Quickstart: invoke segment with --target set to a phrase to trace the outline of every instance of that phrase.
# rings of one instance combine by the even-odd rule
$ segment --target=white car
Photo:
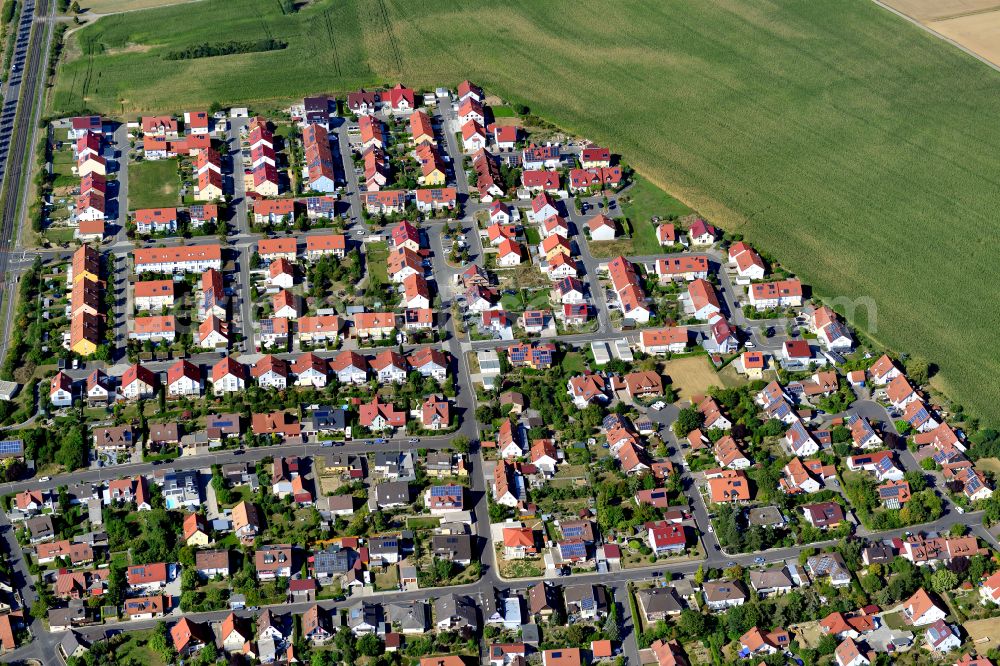
[[[714,528],[712,524],[710,523],[707,528],[707,529],[709,533],[713,533],[714,532]]]
[[[657,402],[651,405],[651,409],[655,411],[659,411],[663,409],[665,406],[665,402],[661,401],[657,401]]]

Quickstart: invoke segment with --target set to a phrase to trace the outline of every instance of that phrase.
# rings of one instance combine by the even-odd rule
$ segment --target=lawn
[[[153,650],[147,644],[153,632],[149,631],[128,631],[128,637],[115,651],[119,658],[127,664],[130,657],[134,663],[139,663],[149,666],[160,666],[165,664],[164,660]]]
[[[540,231],[534,226],[525,227],[524,233],[526,241],[529,246],[537,246],[541,242]]]
[[[387,242],[381,242],[368,243],[365,245],[366,251],[366,270],[383,284],[388,283],[388,270],[387,261],[389,252]]]
[[[560,363],[562,370],[567,373],[574,374],[583,374],[586,370],[585,360],[583,354],[576,352],[567,352],[564,355]]]
[[[440,523],[440,518],[434,517],[409,517],[406,521],[406,525],[408,529],[433,529],[438,527]]]
[[[627,190],[628,203],[623,203],[621,207],[623,213],[630,221],[633,228],[632,241],[635,255],[645,255],[658,254],[662,252],[655,233],[655,227],[651,220],[655,216],[665,220],[670,216],[681,217],[692,213],[690,208],[654,185],[644,177],[637,176],[633,185]]]
[[[992,458],[981,458],[976,461],[975,466],[985,472],[991,472],[995,475],[1000,474],[1000,459],[991,457]]]
[[[492,106],[490,108],[493,114],[494,118],[513,118],[517,116],[515,111],[509,107],[505,106]]]
[[[68,243],[74,239],[74,229],[66,227],[52,227],[47,229],[43,233],[44,237],[50,242],[55,244]]]
[[[1000,310],[982,308],[996,288],[983,274],[999,235],[991,212],[1000,160],[991,110],[1000,103],[1000,74],[867,0],[835,2],[635,2],[608,11],[598,0],[514,0],[499,7],[482,1],[318,0],[287,16],[273,0],[209,1],[113,16],[72,34],[52,97],[55,115],[88,109],[109,114],[176,111],[222,102],[275,108],[309,93],[335,92],[399,80],[423,89],[470,79],[547,120],[611,148],[633,168],[714,222],[742,234],[797,273],[883,345],[934,361],[940,368],[935,384],[990,421],[998,421],[1000,354],[987,345],[1000,323]],[[234,34],[245,40],[288,40],[284,50],[189,60],[165,60],[164,54],[189,46],[216,43]]]
[[[67,143],[64,148],[53,152],[53,171],[56,177],[53,187],[58,188],[79,185],[79,177],[73,173],[73,168],[77,165],[71,149]]]
[[[391,590],[396,589],[399,583],[398,572],[398,567],[395,565],[384,567],[381,571],[377,571],[374,575],[374,584],[376,590]]]
[[[903,630],[907,630],[909,626],[903,617],[901,612],[883,614],[882,618],[885,625],[892,629]]]
[[[500,303],[503,308],[504,309],[510,312],[518,312],[524,309],[524,304],[520,292],[513,294],[506,293],[501,296]]]
[[[146,208],[173,207],[179,205],[180,201],[178,194],[179,188],[179,181],[177,175],[178,162],[172,158],[163,160],[147,160],[133,163],[129,165],[129,177],[128,206],[131,211]]]

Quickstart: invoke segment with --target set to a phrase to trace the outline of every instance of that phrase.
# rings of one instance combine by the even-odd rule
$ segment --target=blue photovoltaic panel
[[[4,440],[0,441],[0,454],[15,454],[23,452],[23,441],[18,439],[19,440]]]

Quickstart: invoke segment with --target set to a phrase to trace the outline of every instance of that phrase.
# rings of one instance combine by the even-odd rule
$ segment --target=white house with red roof
[[[688,287],[686,310],[690,309],[693,316],[697,319],[707,322],[711,316],[721,312],[721,306],[714,286],[706,280],[698,278],[689,282]]]
[[[185,359],[179,359],[167,369],[167,397],[175,397],[197,395],[201,395],[202,387],[201,370],[196,366]]]
[[[926,626],[946,618],[948,612],[936,604],[924,589],[920,587],[903,605],[903,617],[911,624],[915,626]]]
[[[690,335],[688,329],[684,327],[667,327],[655,329],[643,329],[640,334],[640,347],[644,353],[649,354],[683,353],[687,347]]]
[[[421,309],[430,307],[430,290],[427,282],[423,276],[414,274],[403,280],[403,291],[402,304],[404,308],[414,308]]]
[[[72,405],[73,397],[73,381],[66,373],[59,371],[50,382],[50,403],[56,407],[67,407]]]
[[[513,267],[521,264],[524,257],[523,249],[519,243],[510,239],[505,239],[500,243],[497,253],[497,265],[505,267]]]
[[[510,206],[503,202],[495,201],[488,207],[490,223],[505,226],[516,222],[520,217],[518,209]]]
[[[1000,571],[997,571],[985,579],[979,589],[981,599],[981,603],[985,605],[991,603],[1000,605]]]
[[[888,355],[884,354],[868,369],[868,375],[873,385],[878,386],[883,386],[888,384],[894,379],[902,374],[901,370],[897,367],[894,361]]]
[[[458,110],[457,117],[460,123],[466,123],[473,121],[481,125],[485,125],[485,117],[483,107],[480,101],[471,95],[461,100]]]
[[[529,220],[537,224],[541,223],[547,218],[553,215],[558,215],[559,212],[551,195],[547,192],[541,192],[531,200],[531,210],[528,214]]]
[[[615,239],[617,235],[616,223],[602,213],[591,218],[587,222],[587,228],[590,234],[591,241],[610,241]]]
[[[568,224],[564,218],[558,215],[553,215],[542,221],[541,228],[542,236],[547,237],[553,235],[558,235],[568,239],[569,235],[569,228]]]
[[[217,396],[227,393],[239,392],[246,389],[247,374],[245,366],[229,356],[225,356],[213,366],[211,375],[213,387],[213,394]]]
[[[406,381],[408,367],[405,357],[393,350],[386,350],[376,355],[370,362],[370,366],[375,372],[378,380],[380,384],[392,383],[400,384]]]
[[[481,123],[475,120],[469,120],[462,125],[461,131],[463,142],[463,148],[466,153],[474,153],[485,148],[487,143],[487,137],[486,132]]]
[[[677,244],[679,240],[677,231],[674,224],[670,223],[662,223],[657,226],[656,231],[657,239],[660,245],[669,247]]]
[[[415,95],[413,90],[402,85],[402,84],[398,84],[382,95],[383,108],[388,111],[397,114],[405,114],[410,113],[415,110]]]
[[[421,422],[424,429],[431,430],[439,430],[449,428],[451,419],[450,416],[450,402],[445,398],[440,396],[430,395],[423,403],[420,410]]]
[[[556,447],[554,441],[550,439],[538,439],[533,441],[529,453],[529,458],[532,464],[540,471],[544,474],[550,476],[554,474],[559,461]]]
[[[735,268],[738,277],[737,282],[741,284],[748,284],[754,280],[762,280],[766,274],[766,268],[762,259],[757,252],[744,242],[740,241],[731,246],[728,253],[730,265]]]
[[[121,388],[124,399],[129,400],[134,400],[142,398],[151,398],[155,396],[156,384],[156,375],[150,370],[138,364],[135,364],[126,369],[121,378]]]
[[[689,237],[693,246],[709,246],[715,243],[718,237],[718,232],[716,228],[699,218],[692,223],[688,231]]]
[[[427,347],[423,347],[410,355],[407,359],[407,364],[424,377],[432,377],[439,381],[444,381],[447,376],[449,365],[448,355],[440,350]]]
[[[258,385],[264,388],[268,388],[280,390],[287,388],[290,371],[288,362],[278,357],[269,354],[260,358],[253,366],[251,372],[252,376],[257,380]]]
[[[513,151],[516,147],[518,139],[518,128],[512,125],[504,126],[494,125],[492,129],[493,139],[497,150],[502,151]]]
[[[648,545],[656,555],[676,554],[683,551],[686,546],[685,528],[675,523],[663,521],[647,524],[647,537]]]

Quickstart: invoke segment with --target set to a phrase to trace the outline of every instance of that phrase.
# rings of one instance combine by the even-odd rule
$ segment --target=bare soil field
[[[988,618],[990,619],[967,621],[963,626],[968,634],[970,639],[974,642],[976,650],[979,654],[984,654],[999,644],[998,637],[1000,637],[1000,618]]]
[[[678,392],[680,400],[687,400],[695,395],[704,394],[709,387],[713,386],[726,387],[726,383],[713,368],[706,356],[697,355],[689,357],[669,360],[663,365],[664,373]]]
[[[1000,66],[1000,2],[996,0],[881,0],[888,6],[914,19],[939,34],[951,40],[993,63]]]
[[[822,634],[819,624],[819,622],[806,622],[789,628],[794,632],[796,640],[801,644],[809,648],[815,648],[818,644]]]
[[[992,10],[1000,8],[999,0],[882,0],[883,3],[921,22],[933,21],[945,18]]]
[[[986,59],[995,64],[1000,65],[1000,8],[991,11],[971,14],[943,20],[935,21],[928,24],[930,28],[967,48]]]

